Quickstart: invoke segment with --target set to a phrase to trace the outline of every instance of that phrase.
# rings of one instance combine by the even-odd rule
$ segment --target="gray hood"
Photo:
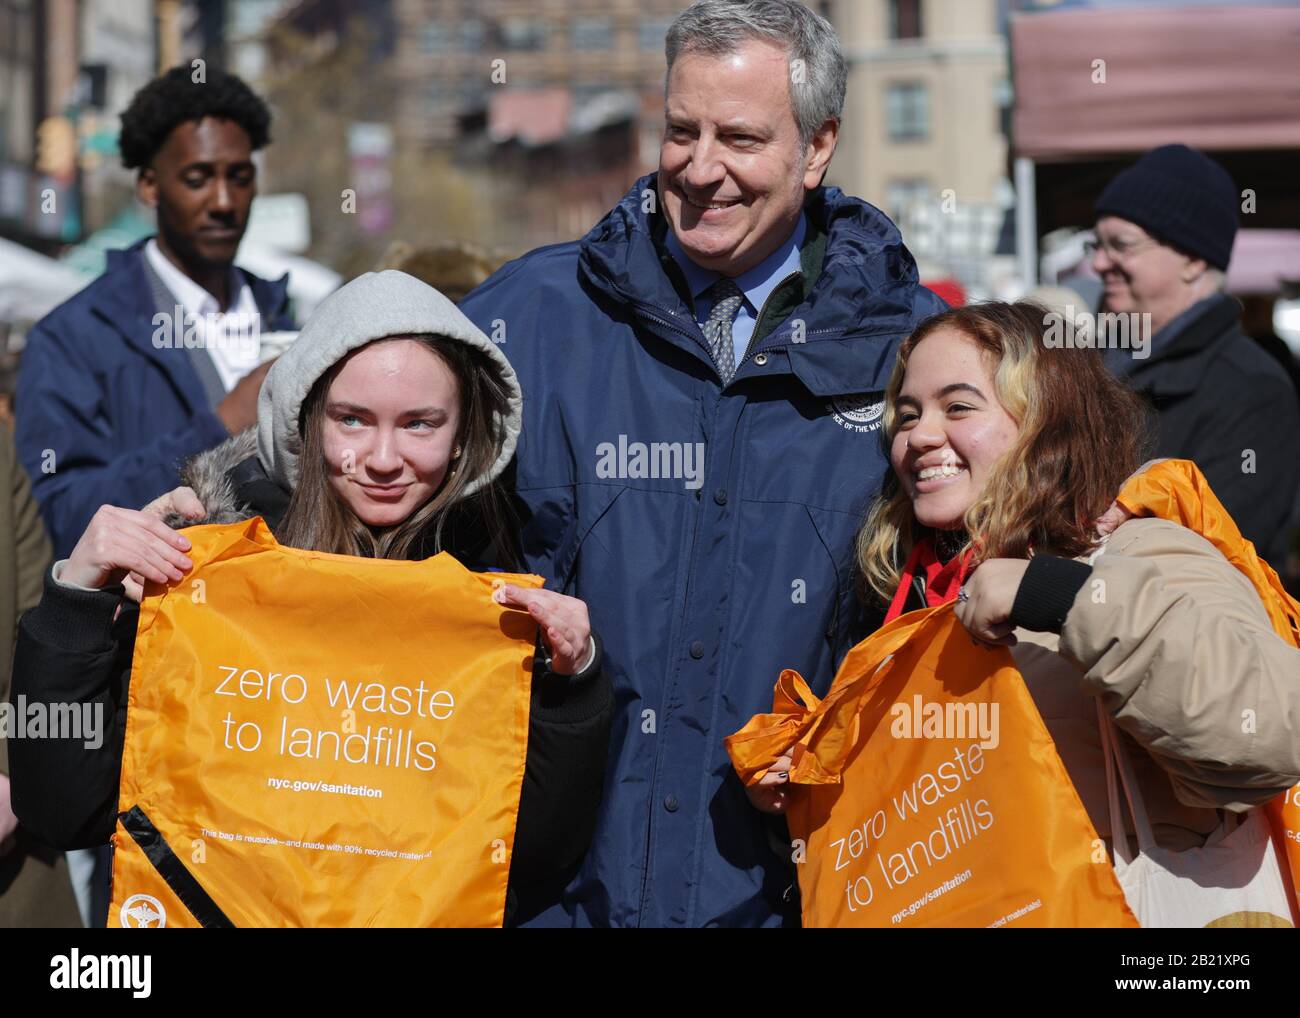
[[[362,275],[346,284],[322,302],[302,329],[295,343],[273,364],[261,388],[258,405],[257,454],[269,477],[288,491],[297,486],[302,440],[297,427],[302,404],[315,382],[346,354],[372,341],[394,335],[433,334],[457,340],[482,351],[497,368],[509,394],[508,413],[497,418],[499,453],[489,472],[468,484],[464,494],[472,494],[500,475],[513,456],[522,424],[522,394],[514,371],[498,347],[440,292],[404,272],[390,270]]]

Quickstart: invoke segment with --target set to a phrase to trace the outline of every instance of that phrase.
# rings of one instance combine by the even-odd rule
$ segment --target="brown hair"
[[[474,245],[458,241],[449,241],[418,247],[399,239],[391,244],[375,267],[375,271],[394,269],[407,273],[432,286],[455,303],[459,302],[493,273],[502,264],[502,259],[492,257]]]
[[[992,302],[955,308],[928,319],[903,342],[887,390],[883,434],[888,448],[898,428],[897,402],[910,354],[923,339],[942,328],[955,328],[978,345],[993,375],[997,399],[1020,428],[1016,442],[993,467],[982,491],[965,513],[963,524],[978,561],[990,558],[1027,558],[1035,549],[1076,557],[1097,544],[1095,521],[1109,506],[1125,481],[1144,459],[1153,434],[1150,413],[1144,401],[1109,372],[1096,348],[1067,346],[1051,341],[1062,334],[1061,316],[1030,300],[1014,303]],[[884,490],[873,506],[858,540],[858,560],[866,592],[888,602],[897,588],[903,563],[927,530],[915,522],[911,502],[891,470]]]
[[[496,366],[480,351],[447,337],[422,334],[386,337],[375,342],[409,339],[420,343],[446,363],[456,379],[460,401],[460,420],[456,443],[463,450],[434,495],[402,523],[377,532],[360,520],[331,486],[322,443],[327,392],[348,358],[342,358],[317,380],[304,401],[299,417],[299,430],[303,440],[299,476],[277,538],[282,544],[303,549],[376,558],[403,559],[428,556],[442,550],[443,529],[453,505],[476,513],[486,535],[495,564],[510,566],[514,559],[510,511],[503,491],[495,481],[462,502],[467,485],[490,470],[498,457],[504,437],[500,423],[508,414],[509,391]]]

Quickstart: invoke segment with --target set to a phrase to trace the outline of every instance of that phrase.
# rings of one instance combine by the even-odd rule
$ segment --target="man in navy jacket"
[[[252,154],[269,140],[269,111],[240,79],[216,70],[176,68],[143,87],[122,117],[121,149],[124,166],[138,170],[137,194],[157,211],[158,237],[110,254],[105,273],[38,323],[29,335],[16,388],[16,442],[59,558],[67,556],[98,507],[105,504],[137,508],[176,485],[178,464],[254,422],[257,393],[268,365],[259,365],[258,334],[293,327],[288,315],[286,279],[268,282],[232,266],[257,186]]]
[[[888,468],[880,436],[884,391],[900,340],[943,303],[918,284],[915,265],[892,223],[872,206],[820,185],[839,133],[846,68],[831,25],[794,0],[701,0],[680,15],[668,33],[667,123],[658,175],[645,177],[583,240],[540,249],[505,267],[467,298],[462,308],[505,349],[524,386],[525,425],[515,459],[528,567],[586,600],[603,639],[617,703],[601,818],[585,864],[531,922],[540,925],[774,925],[799,922],[790,846],[784,825],[751,809],[721,741],[770,705],[779,670],[796,667],[822,695],[848,648],[863,636],[853,571],[855,536]]]

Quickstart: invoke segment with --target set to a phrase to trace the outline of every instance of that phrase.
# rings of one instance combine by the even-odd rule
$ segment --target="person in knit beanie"
[[[1158,414],[1157,456],[1194,459],[1244,534],[1276,567],[1284,559],[1287,533],[1297,521],[1300,483],[1300,403],[1286,370],[1240,329],[1241,305],[1224,291],[1226,274],[1238,228],[1239,189],[1225,169],[1207,155],[1182,144],[1170,144],[1151,150],[1110,182],[1096,202],[1092,266],[1104,283],[1102,311],[1124,316],[1126,343],[1097,342],[1109,367],[1150,400]],[[1140,341],[1131,341],[1134,329],[1140,330]]]
[[[1206,155],[1184,145],[1166,145],[1148,152],[1137,163],[1114,177],[1095,205],[1097,242],[1093,267],[1103,277],[1105,309],[1118,312],[1151,313],[1153,331],[1158,331],[1181,312],[1221,290],[1238,227],[1237,188],[1225,169]]]

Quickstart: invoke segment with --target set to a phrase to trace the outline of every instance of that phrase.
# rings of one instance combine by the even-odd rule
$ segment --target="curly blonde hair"
[[[927,320],[903,342],[887,390],[883,433],[888,449],[898,429],[897,403],[910,355],[926,337],[944,328],[956,329],[977,344],[992,373],[997,400],[1018,425],[1017,440],[992,468],[984,487],[962,518],[977,563],[987,558],[1027,558],[1035,548],[1067,556],[1080,555],[1097,544],[1095,521],[1109,506],[1123,483],[1143,460],[1153,434],[1151,415],[1146,403],[1109,372],[1096,349],[1048,343],[1050,330],[1060,328],[1059,315],[1036,302],[974,304],[952,309]],[[902,568],[914,545],[930,532],[916,521],[909,498],[892,472],[859,534],[857,554],[864,595],[888,602],[896,591]]]

